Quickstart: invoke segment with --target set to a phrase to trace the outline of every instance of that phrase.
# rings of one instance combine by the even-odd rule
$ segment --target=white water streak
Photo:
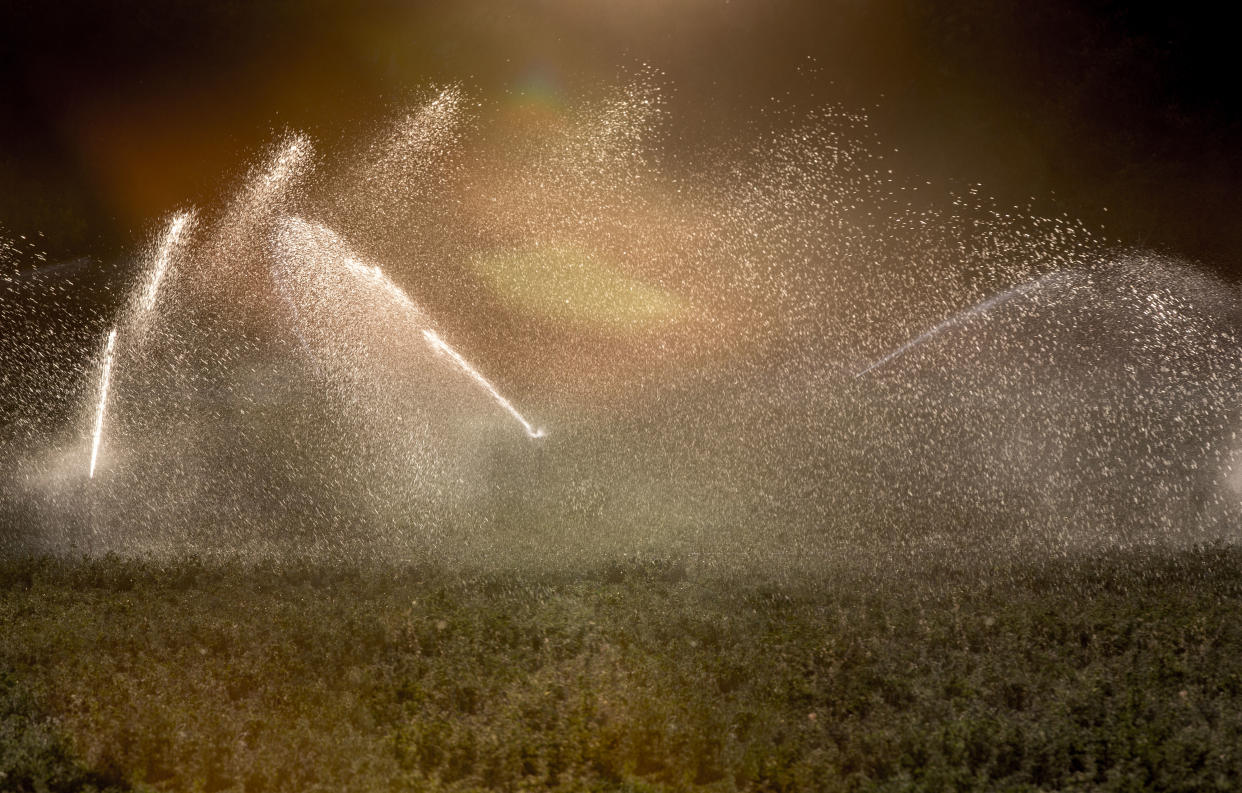
[[[350,272],[376,284],[416,317],[425,321],[425,314],[402,289],[384,274],[380,267],[364,263],[350,253],[348,248],[334,231],[320,224],[308,222],[299,218],[289,218],[286,222],[286,227],[295,229],[309,242],[317,247],[321,244],[313,240],[312,232],[331,242],[336,254]],[[433,329],[423,329],[424,338],[434,351],[446,354],[466,373],[473,379],[504,409],[520,423],[531,438],[540,438],[546,435],[545,429],[533,427],[525,418],[489,381],[443,340]],[[320,248],[318,252],[327,252]]]
[[[172,219],[157,253],[151,276],[141,298],[140,305],[141,312],[145,314],[152,310],[156,302],[159,288],[168,267],[173,257],[173,253],[187,224],[192,216],[189,212],[178,212]]]
[[[117,331],[114,327],[109,334],[101,377],[98,402],[91,454],[89,473],[90,478],[94,477],[101,440],[112,366],[113,352],[117,335]]]
[[[448,345],[434,330],[426,329],[422,332],[429,345],[435,350],[446,354],[465,372],[484,388],[498,404],[511,414],[525,429],[530,438],[541,438],[546,434],[544,430],[534,428],[496,388],[464,359],[461,355]]]
[[[344,255],[343,261],[348,268],[356,274],[374,281],[400,304],[405,308],[418,316],[423,316],[423,312],[408,296],[404,291],[387,277],[378,266],[373,265],[369,266],[350,255]]]
[[[1064,273],[1053,272],[1035,280],[1020,284],[1010,289],[994,295],[952,316],[896,348],[858,372],[854,378],[861,377],[872,371],[882,367],[947,330],[962,324],[974,316],[985,314],[992,309],[1005,304],[1016,298],[1029,294]]]

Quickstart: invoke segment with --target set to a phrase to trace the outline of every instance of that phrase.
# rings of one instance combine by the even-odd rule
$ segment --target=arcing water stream
[[[6,546],[16,550],[463,559],[547,563],[643,552],[730,564],[878,564],[930,553],[965,559],[1150,544],[1234,541],[1242,494],[1236,430],[1242,382],[1236,288],[1188,264],[1103,242],[1070,218],[1040,218],[971,198],[918,193],[888,172],[861,116],[825,110],[743,131],[738,145],[687,156],[667,147],[660,81],[646,73],[624,87],[536,119],[474,106],[457,87],[436,92],[360,146],[319,155],[306,135],[284,137],[223,206],[174,214],[138,263],[127,302],[108,310],[75,297],[79,265],[67,269],[8,244],[0,306],[7,377],[0,389],[6,425],[0,499]]]

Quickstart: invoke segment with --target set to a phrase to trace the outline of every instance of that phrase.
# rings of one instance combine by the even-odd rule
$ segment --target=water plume
[[[447,354],[459,368],[473,379],[503,408],[517,421],[522,425],[528,435],[532,438],[537,439],[545,436],[546,432],[541,428],[536,430],[509,401],[480,373],[455,350],[446,343],[434,330],[426,329],[422,332],[428,343],[437,351]]]
[[[430,323],[425,313],[408,295],[405,291],[390,279],[378,265],[363,263],[336,233],[322,224],[309,222],[301,218],[294,217],[283,220],[281,233],[296,239],[298,245],[311,246],[313,259],[320,261],[336,261],[343,265],[352,275],[376,286],[407,313],[408,320],[424,325]],[[429,347],[438,354],[444,354],[476,383],[501,407],[519,423],[531,438],[541,438],[546,434],[544,430],[535,428],[492,383],[450,346],[432,328],[422,328],[422,334]]]
[[[100,379],[98,401],[96,412],[89,468],[89,478],[94,478],[98,456],[101,444],[110,383],[114,348],[116,343],[117,331],[114,327],[108,335]]]
[[[251,181],[242,205],[252,212],[267,204],[274,195],[286,190],[289,186],[305,176],[310,166],[314,151],[313,145],[305,135],[295,133],[288,135],[282,145],[277,148],[264,170],[255,174]]]
[[[891,351],[856,373],[855,379],[883,367],[933,339],[948,330],[962,325],[977,317],[985,315],[990,311],[1030,294],[1064,276],[1063,272],[1054,272],[1032,281],[1021,284],[993,295],[941,322]]]
[[[318,159],[307,135],[283,135],[222,203],[168,218],[132,274],[136,285],[115,317],[98,310],[112,301],[75,288],[78,277],[112,289],[106,268],[37,272],[45,259],[5,246],[0,259],[24,258],[0,284],[0,347],[11,364],[1,382],[0,524],[34,526],[43,548],[71,547],[82,535],[101,551],[456,559],[571,563],[639,552],[732,564],[875,564],[925,552],[976,560],[995,552],[1045,554],[1124,545],[1238,539],[1242,365],[1237,290],[1187,263],[1114,246],[1069,217],[1042,218],[894,175],[863,115],[835,108],[777,111],[703,152],[670,140],[658,74],[560,106],[554,115],[492,111],[451,87]],[[526,399],[556,431],[556,455],[534,442],[544,431],[516,408]],[[81,495],[84,438],[91,438],[90,473],[106,478]]]
[[[173,259],[175,250],[188,226],[193,222],[194,215],[192,211],[175,213],[170,220],[166,231],[155,255],[148,281],[142,293],[139,305],[140,312],[144,314],[149,313],[155,306],[160,286],[167,270]]]

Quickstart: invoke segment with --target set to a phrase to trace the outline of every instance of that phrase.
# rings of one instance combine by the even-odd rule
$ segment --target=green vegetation
[[[0,671],[0,791],[110,791],[124,789],[120,780],[101,774],[89,772],[73,761],[51,721],[37,713],[29,695],[8,672]]]
[[[963,569],[871,580],[835,573],[821,581],[715,576],[668,565],[622,564],[583,574],[482,573],[465,576],[431,568],[364,568],[303,564],[266,565],[34,560],[0,562],[0,789],[65,791],[118,786],[169,791],[600,790],[1237,790],[1242,778],[1242,551],[1206,549],[1178,554],[1135,554],[979,574]]]

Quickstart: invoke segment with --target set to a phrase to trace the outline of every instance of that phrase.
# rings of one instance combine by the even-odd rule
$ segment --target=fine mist
[[[6,242],[0,349],[15,365],[0,387],[4,424],[0,476],[0,542],[5,552],[440,562],[456,565],[562,567],[636,556],[722,569],[884,568],[929,558],[966,563],[1129,548],[1235,542],[1242,476],[1236,469],[1240,347],[1236,289],[1188,263],[1099,239],[1074,220],[1000,208],[977,192],[940,194],[911,175],[893,175],[863,115],[836,108],[771,111],[710,147],[670,138],[662,76],[649,70],[562,108],[487,107],[456,86],[433,90],[382,128],[332,146],[291,131],[277,139],[217,206],[189,207],[155,225],[131,262],[117,262],[108,279],[112,302],[84,298],[82,273]]]

